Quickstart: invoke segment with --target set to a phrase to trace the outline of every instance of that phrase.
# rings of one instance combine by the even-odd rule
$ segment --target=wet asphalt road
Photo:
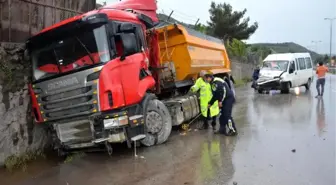
[[[312,92],[306,92],[302,86],[300,94],[296,95],[293,90],[289,95],[276,94],[271,96],[267,94],[260,95],[253,92],[248,86],[237,91],[238,99],[234,115],[239,133],[239,137],[229,137],[213,135],[211,131],[197,131],[193,130],[185,135],[175,131],[166,144],[149,148],[140,148],[139,155],[145,157],[135,159],[131,150],[125,150],[117,151],[111,158],[102,153],[96,154],[89,154],[84,157],[69,164],[64,164],[47,170],[43,173],[29,180],[25,180],[22,184],[33,185],[126,185],[197,185],[210,184],[223,185],[227,184],[256,185],[335,185],[335,135],[336,113],[336,76],[328,77],[324,97],[320,100],[314,98],[316,92],[314,83],[312,87]]]

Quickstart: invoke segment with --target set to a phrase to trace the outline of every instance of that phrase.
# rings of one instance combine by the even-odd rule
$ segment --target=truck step
[[[146,135],[142,134],[135,136],[131,138],[132,141],[136,141],[146,138]]]

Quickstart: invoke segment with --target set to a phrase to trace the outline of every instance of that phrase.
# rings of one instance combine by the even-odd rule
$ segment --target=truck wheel
[[[66,158],[68,156],[68,152],[65,150],[61,148],[58,148],[57,151],[58,157],[62,158]]]
[[[308,79],[308,82],[304,85],[306,89],[306,91],[309,91],[310,90],[311,80],[312,79]]]
[[[168,109],[162,102],[156,99],[150,99],[147,104],[144,116],[145,118],[145,130],[146,138],[140,141],[143,145],[148,146],[152,146],[156,144],[161,144],[165,142],[168,138],[171,132],[172,128],[172,119]]]
[[[283,84],[283,86],[281,90],[281,93],[284,94],[288,94],[290,91],[290,83],[289,82],[285,82],[287,83]]]

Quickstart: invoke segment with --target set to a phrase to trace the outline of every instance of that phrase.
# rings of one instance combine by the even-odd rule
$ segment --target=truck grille
[[[44,119],[49,120],[54,120],[83,115],[92,113],[97,112],[98,106],[97,93],[96,84],[86,87],[78,88],[59,93],[57,93],[50,95],[42,96],[40,100],[41,100],[41,111],[42,109]]]
[[[102,65],[97,67],[88,69],[56,78],[40,82],[33,85],[33,89],[35,93],[40,109],[43,121],[50,121],[62,123],[63,122],[59,122],[64,119],[69,120],[69,118],[86,117],[99,111],[99,88],[99,76],[95,79],[90,78],[88,81],[87,77],[91,75],[96,73],[102,69]]]

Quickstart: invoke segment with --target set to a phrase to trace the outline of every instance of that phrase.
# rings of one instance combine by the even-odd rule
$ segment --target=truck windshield
[[[74,34],[68,35],[70,36],[52,43],[47,47],[41,48],[36,50],[32,52],[33,72],[34,80],[40,80],[45,78],[50,77],[63,73],[78,69],[95,64],[103,62],[107,62],[111,59],[108,46],[107,39],[106,29],[104,25],[99,27]]]
[[[276,60],[274,61],[264,61],[263,65],[263,69],[264,68],[271,70],[282,71],[286,71],[288,66],[289,61],[288,63],[288,61],[280,60]]]

